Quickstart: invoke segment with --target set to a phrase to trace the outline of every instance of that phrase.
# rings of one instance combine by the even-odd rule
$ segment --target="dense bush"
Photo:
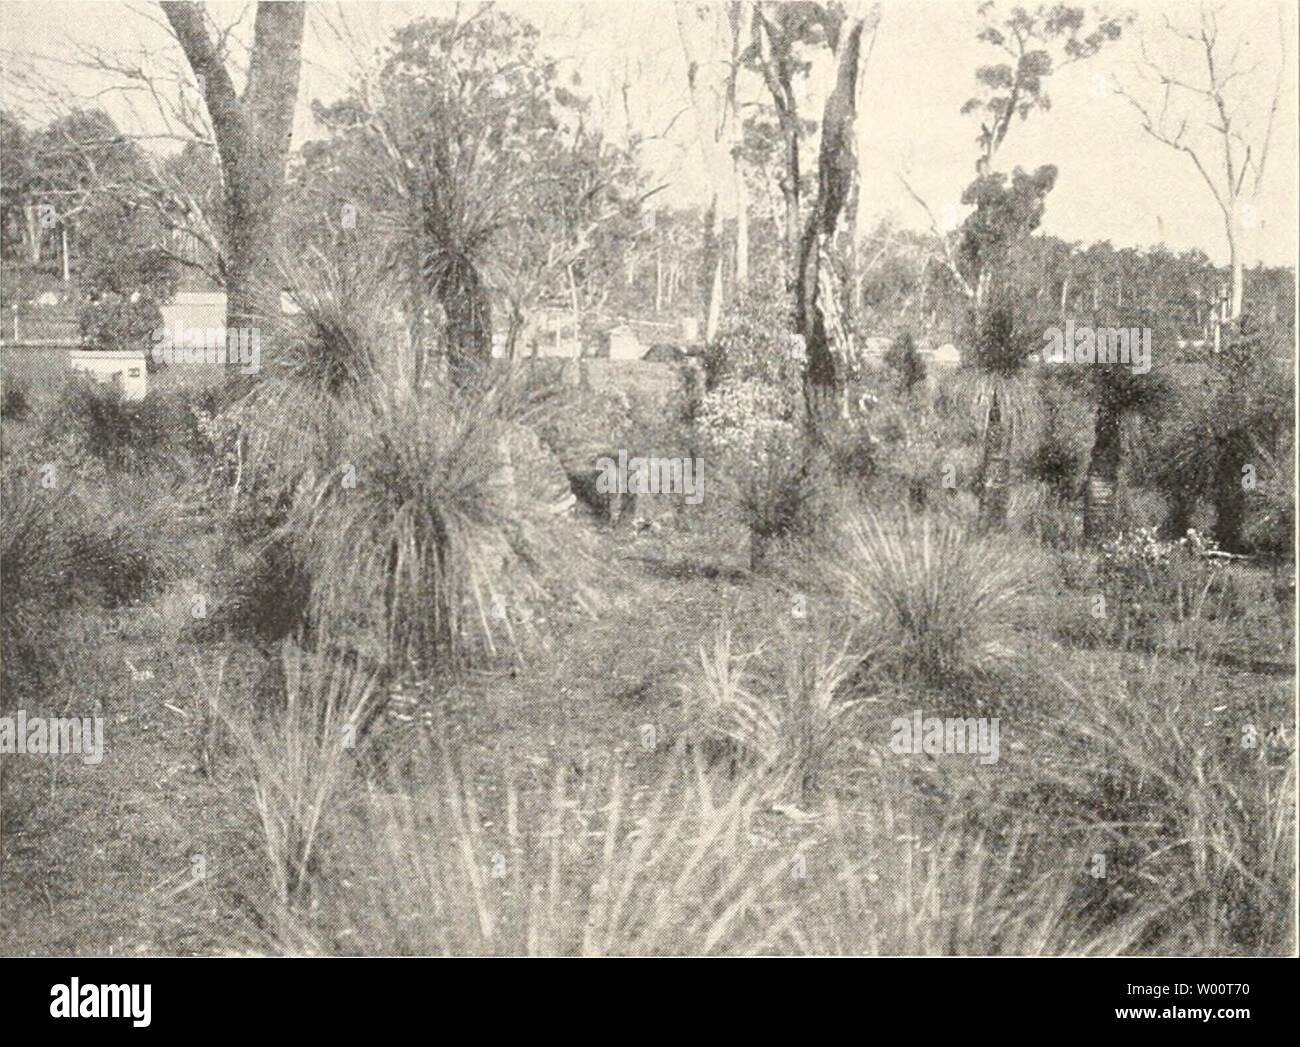
[[[18,422],[26,420],[31,412],[31,404],[26,384],[20,381],[8,380],[4,383],[3,396],[0,400],[0,419]]]
[[[1099,824],[1111,826],[1101,856],[1105,863],[1109,900],[1118,907],[1146,895],[1163,908],[1157,927],[1170,952],[1288,954],[1295,949],[1295,757],[1282,725],[1261,718],[1261,709],[1246,715],[1241,698],[1211,672],[1172,670],[1167,660],[1151,660],[1124,678],[1105,673],[1074,681],[1062,681],[1062,715],[1048,726],[1047,743],[1070,758],[1044,766],[1045,778],[1054,780],[1059,801],[1074,811],[1087,810]]]
[[[791,406],[800,397],[806,357],[802,337],[792,334],[784,295],[775,289],[755,290],[742,301],[736,302],[724,317],[714,340],[706,346],[703,359],[706,390],[711,390],[727,381],[755,381],[782,392]]]
[[[34,474],[7,467],[0,479],[0,574],[4,596],[0,604],[0,665],[4,704],[11,705],[18,691],[34,690],[58,664],[57,642],[60,614],[76,602],[66,583],[74,561],[64,528],[72,492],[67,486],[53,491],[42,488]]]
[[[162,329],[162,316],[158,302],[151,297],[110,291],[104,291],[82,306],[78,319],[80,331],[86,346],[103,350],[146,350],[146,367],[152,371],[157,365],[151,351],[157,334]]]
[[[137,401],[125,399],[118,388],[97,384],[81,375],[67,379],[40,417],[38,443],[66,461],[96,463],[109,473],[136,473],[150,468],[165,467],[183,471],[181,447],[185,430],[177,399],[151,395]]]
[[[755,379],[726,380],[704,395],[697,419],[703,449],[710,457],[711,473],[726,502],[750,532],[750,567],[755,570],[763,564],[770,542],[808,530],[810,502],[818,495],[818,461],[792,406],[789,392]]]
[[[0,568],[4,595],[0,605],[0,641],[3,645],[3,688],[7,701],[18,691],[36,693],[48,686],[60,666],[63,615],[73,608],[99,607],[114,608],[137,601],[157,591],[173,573],[176,560],[163,527],[168,508],[160,497],[91,485],[58,470],[42,472],[25,461],[7,460],[0,481]]]

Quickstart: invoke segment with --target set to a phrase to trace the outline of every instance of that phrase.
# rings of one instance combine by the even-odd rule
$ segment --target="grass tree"
[[[1096,364],[1085,371],[1085,379],[1095,403],[1095,421],[1094,440],[1087,471],[1084,500],[1084,540],[1097,545],[1112,536],[1116,521],[1116,498],[1123,452],[1123,422],[1132,413],[1148,411],[1163,400],[1164,382],[1157,376],[1136,373],[1125,363]]]
[[[1010,489],[1013,453],[1020,440],[1033,429],[1036,404],[1027,370],[1030,346],[1011,305],[1001,302],[987,311],[980,325],[971,365],[963,369],[962,398],[970,405],[981,433],[981,453],[979,499],[979,520],[982,528],[1001,529],[1006,523]]]
[[[1287,359],[1292,345],[1283,332],[1268,330],[1247,314],[1233,327],[1221,353],[1209,355],[1198,381],[1180,383],[1171,393],[1171,407],[1160,438],[1156,482],[1170,501],[1170,519],[1165,529],[1175,537],[1185,531],[1198,500],[1205,498],[1215,507],[1214,538],[1221,549],[1241,553],[1247,546],[1248,511],[1252,501],[1283,489],[1293,471],[1288,436],[1293,398],[1292,371]]]
[[[1096,545],[1112,537],[1116,524],[1116,501],[1124,452],[1124,420],[1135,415],[1154,416],[1165,402],[1171,389],[1164,373],[1151,370],[1150,327],[1129,325],[1134,316],[1096,317],[1093,322],[1102,325],[1088,329],[1096,344],[1086,362],[1065,363],[1065,381],[1085,396],[1093,408],[1094,434],[1084,485],[1084,541]],[[1163,348],[1172,343],[1172,335],[1161,330],[1155,340]],[[1131,343],[1127,354],[1121,353],[1122,345]],[[1140,319],[1145,324],[1148,319],[1144,314]]]
[[[380,227],[390,238],[387,261],[406,288],[409,312],[419,315],[430,298],[442,311],[451,379],[463,383],[480,375],[493,350],[494,320],[502,296],[510,303],[516,335],[523,306],[545,296],[569,298],[575,313],[597,291],[586,284],[604,280],[616,257],[607,250],[616,227],[624,232],[641,196],[627,156],[590,131],[586,102],[562,83],[556,64],[539,51],[537,30],[526,22],[489,6],[475,11],[415,20],[394,32],[376,72],[363,76],[347,97],[317,112],[331,139],[313,151],[312,175],[321,189],[354,205],[356,223]]]

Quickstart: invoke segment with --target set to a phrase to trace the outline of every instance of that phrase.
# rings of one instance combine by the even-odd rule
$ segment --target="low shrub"
[[[17,422],[25,421],[30,415],[32,410],[28,389],[25,383],[11,379],[4,382],[3,396],[0,400],[0,419]]]
[[[1098,580],[1105,599],[1104,616],[1108,624],[1108,639],[1125,647],[1139,646],[1156,647],[1168,626],[1194,626],[1212,616],[1224,592],[1222,563],[1212,557],[1217,550],[1212,540],[1193,529],[1176,541],[1162,541],[1153,526],[1119,534],[1102,545],[1098,566]]]
[[[703,397],[697,418],[703,446],[713,466],[710,471],[728,506],[748,529],[750,536],[750,566],[757,571],[764,563],[771,542],[809,530],[809,522],[818,515],[810,509],[823,485],[819,484],[819,463],[801,428],[788,394],[755,380],[723,383]]]
[[[175,399],[153,395],[137,401],[127,400],[116,387],[97,384],[83,376],[73,376],[66,381],[41,415],[38,441],[65,461],[95,463],[108,473],[140,473],[152,467],[183,471],[180,445],[183,428]]]
[[[5,705],[12,704],[18,692],[34,691],[58,667],[58,639],[60,614],[76,602],[66,584],[73,561],[65,530],[66,511],[72,504],[72,491],[68,486],[52,491],[42,488],[34,475],[6,467],[0,480],[0,576],[3,586],[3,598],[0,602],[0,667]]]
[[[61,665],[63,615],[77,607],[118,607],[138,601],[159,589],[172,574],[175,558],[161,526],[168,512],[161,497],[142,497],[127,490],[96,487],[72,476],[41,470],[26,462],[10,459],[0,475],[0,576],[3,582],[3,599],[0,603],[0,640],[3,646],[3,689],[6,699],[18,692],[37,693],[51,685]]]

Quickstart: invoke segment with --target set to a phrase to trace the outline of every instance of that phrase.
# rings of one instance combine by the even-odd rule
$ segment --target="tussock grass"
[[[1073,755],[1071,761],[1045,769],[1044,777],[1093,816],[1108,834],[1105,850],[1125,892],[1158,898],[1174,907],[1168,934],[1170,949],[1217,955],[1247,952],[1276,954],[1294,951],[1296,774],[1294,744],[1284,724],[1268,722],[1265,709],[1245,707],[1203,666],[1184,672],[1156,657],[1125,678],[1110,673],[1079,681],[1061,680],[1064,712],[1048,726],[1049,745]]]
[[[250,703],[236,704],[224,693],[225,663],[208,676],[196,666],[202,692],[208,695],[210,726],[222,728],[234,742],[249,779],[277,911],[283,920],[294,906],[308,902],[325,828],[331,821],[352,768],[356,741],[377,700],[377,682],[373,674],[346,665],[342,660],[285,643],[281,649],[285,701],[275,715],[256,721]]]
[[[863,700],[847,698],[845,686],[863,657],[850,655],[851,634],[837,646],[825,638],[815,639],[787,633],[780,642],[780,681],[765,680],[748,668],[763,650],[735,654],[730,629],[719,628],[712,647],[700,646],[698,683],[682,685],[687,697],[686,717],[694,737],[707,744],[721,742],[736,758],[757,770],[770,797],[806,803],[819,788],[832,748],[840,741],[853,713]]]
[[[341,814],[340,830],[330,835],[327,870],[308,905],[292,907],[277,933],[275,949],[318,954],[565,955],[1115,955],[1138,950],[1172,908],[1168,899],[1146,899],[1114,919],[1098,901],[1098,888],[1087,872],[1101,832],[1069,830],[1008,810],[980,825],[969,809],[977,797],[963,794],[937,819],[900,775],[883,772],[854,810],[833,799],[822,816],[777,816],[763,774],[747,770],[732,781],[707,772],[698,754],[676,747],[654,784],[633,789],[626,757],[618,752],[577,769],[564,760],[555,765],[548,788],[530,794],[509,769],[501,778],[463,768],[442,742],[430,742],[422,772],[371,785]]]
[[[942,517],[906,513],[886,516],[864,510],[849,513],[844,521],[838,559],[829,570],[855,617],[879,638],[880,654],[900,676],[938,682],[994,667],[1014,657],[1014,626],[1022,619],[1028,598],[1036,591],[1037,576],[1034,559],[999,538],[974,535],[959,523]]]
[[[980,801],[973,795],[953,797],[945,815],[922,814],[911,791],[894,776],[885,775],[875,784],[862,817],[851,821],[837,807],[832,825],[833,854],[839,875],[823,877],[816,896],[804,904],[792,928],[797,952],[824,955],[912,956],[1045,955],[1117,955],[1135,950],[1163,909],[1156,904],[1141,905],[1122,919],[1108,921],[1088,896],[1095,892],[1085,870],[1094,845],[1076,833],[1064,834],[1060,826],[1048,828],[1014,811],[1006,811],[998,832],[970,824],[970,808]]]
[[[747,828],[760,799],[755,778],[722,786],[678,749],[650,789],[630,790],[620,754],[577,781],[565,762],[558,764],[541,805],[526,807],[516,780],[507,776],[496,806],[484,807],[475,784],[481,775],[463,770],[443,744],[430,742],[423,784],[396,783],[396,792],[372,786],[358,801],[346,856],[347,873],[333,881],[314,918],[306,913],[280,944],[287,949],[319,952],[476,955],[701,955],[774,951],[795,915],[792,903],[772,897],[774,885],[789,874],[789,855],[778,849],[751,846]]]

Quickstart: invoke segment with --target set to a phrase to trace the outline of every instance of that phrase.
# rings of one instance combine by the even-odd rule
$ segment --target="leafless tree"
[[[679,31],[687,63],[687,77],[702,158],[709,176],[710,199],[705,218],[705,339],[713,339],[721,313],[723,263],[722,228],[724,201],[730,196],[737,225],[736,258],[737,283],[743,287],[748,278],[748,220],[741,154],[743,132],[737,100],[737,85],[753,5],[734,1],[723,6],[679,3],[676,8]]]
[[[1135,111],[1144,132],[1156,141],[1188,157],[1210,191],[1224,223],[1231,272],[1230,317],[1235,320],[1241,315],[1243,296],[1243,264],[1249,233],[1259,224],[1255,208],[1262,186],[1284,83],[1288,38],[1280,6],[1278,10],[1279,55],[1271,94],[1244,93],[1263,63],[1245,64],[1240,43],[1230,49],[1219,27],[1219,9],[1202,5],[1197,23],[1188,29],[1165,16],[1162,27],[1166,36],[1195,51],[1202,76],[1194,78],[1153,58],[1144,39],[1134,84],[1115,83],[1115,90]],[[1262,103],[1262,131],[1251,117],[1251,107]],[[1204,130],[1211,132],[1212,145],[1206,143]]]

